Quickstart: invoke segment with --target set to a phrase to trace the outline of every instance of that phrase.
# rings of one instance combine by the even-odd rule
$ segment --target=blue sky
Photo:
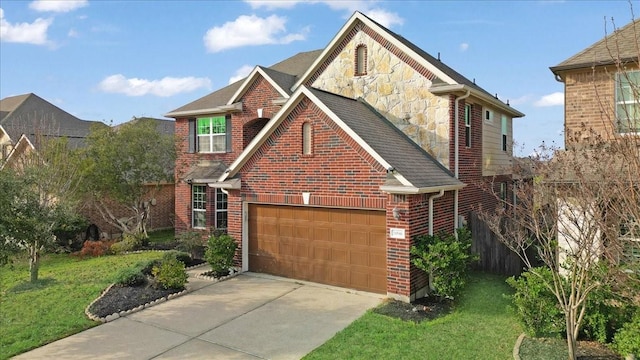
[[[297,53],[325,47],[353,12],[359,10],[436,57],[439,52],[442,61],[525,114],[524,118],[513,121],[517,155],[528,155],[543,142],[562,145],[563,103],[563,87],[548,69],[594,43],[613,29],[611,18],[619,28],[632,20],[632,5],[640,13],[640,1],[275,1],[119,1],[101,0],[57,1],[53,0],[31,1],[3,0],[0,5],[0,98],[32,92],[83,119],[119,123],[141,116],[157,117],[226,85],[232,80],[245,75],[256,65],[269,66]]]

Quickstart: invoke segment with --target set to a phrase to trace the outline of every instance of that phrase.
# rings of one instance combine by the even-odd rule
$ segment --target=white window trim
[[[192,219],[191,224],[193,229],[206,229],[206,216],[207,198],[206,200],[207,185],[203,184],[193,184],[191,191],[191,199]],[[195,201],[194,196],[194,192],[197,187],[204,187],[204,209],[197,209],[194,205]],[[196,226],[195,221],[196,223],[196,213],[204,213],[205,222],[204,226]]]
[[[210,132],[209,134],[198,134],[198,120],[209,119],[209,125],[210,131],[213,131],[213,118],[220,118],[220,116],[211,116],[209,117],[202,117],[196,119],[196,136],[198,140],[197,143],[197,153],[226,153],[226,149],[227,143],[226,145],[227,133],[228,129],[226,127],[226,118],[225,121],[225,133],[214,133]],[[222,150],[213,151],[214,138],[223,136],[224,141],[223,143],[224,145]],[[205,137],[209,138],[209,150],[202,150],[200,147],[201,142],[200,139],[201,137]]]
[[[640,98],[630,99],[624,99],[620,100],[618,99],[619,93],[621,89],[620,82],[621,78],[627,74],[632,73],[636,73],[640,74],[640,70],[633,70],[635,71],[622,72],[624,73],[619,72],[616,74],[615,99],[614,97],[615,107],[615,114],[617,133],[621,135],[625,135],[629,136],[640,135],[640,124],[637,131],[620,131],[620,117],[618,113],[618,105],[634,105],[640,107]],[[640,86],[640,80],[639,83],[631,86]],[[640,123],[640,118],[635,120]],[[627,114],[624,114],[626,119]]]
[[[493,123],[493,117],[494,119],[493,112],[494,111],[487,109],[485,109],[483,113],[483,118],[485,122],[489,123]]]
[[[472,108],[471,104],[465,104],[465,130],[468,128],[468,135],[467,137],[467,132],[465,131],[465,145],[468,149],[472,147],[472,124],[471,126],[472,120]],[[468,108],[468,112],[467,114],[467,110]]]
[[[221,189],[216,188],[215,191],[215,213],[214,224],[213,224],[216,229],[227,229],[228,227],[228,198]],[[218,223],[219,217],[217,215],[221,213],[226,213],[226,219],[227,223],[225,227],[218,227]],[[221,194],[226,197],[225,200],[226,205],[227,203],[227,207],[223,209],[218,208],[218,195]]]

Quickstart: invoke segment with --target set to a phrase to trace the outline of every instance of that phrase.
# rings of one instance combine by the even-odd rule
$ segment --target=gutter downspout
[[[472,92],[468,88],[466,94],[460,97],[456,98],[455,102],[454,111],[454,175],[456,179],[459,179],[459,101],[468,98]],[[459,190],[454,190],[454,230],[459,228],[458,217]],[[457,231],[456,234],[457,237]]]
[[[439,194],[431,195],[429,198],[429,212],[428,231],[430,236],[433,236],[433,206],[434,200],[443,196],[444,194],[444,190],[440,190]],[[456,192],[458,191],[457,189]]]

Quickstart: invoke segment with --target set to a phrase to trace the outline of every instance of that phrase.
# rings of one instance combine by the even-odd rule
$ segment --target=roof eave
[[[175,118],[179,117],[188,116],[202,115],[216,113],[224,113],[231,112],[242,111],[243,105],[241,101],[228,105],[222,105],[217,107],[211,108],[194,110],[178,111],[171,112],[164,115],[166,117]]]
[[[438,95],[456,93],[465,93],[469,90],[473,96],[489,103],[508,113],[510,115],[515,118],[524,117],[525,114],[517,110],[497,99],[483,92],[477,90],[469,86],[462,84],[455,84],[451,85],[440,85],[432,86],[429,90],[432,94]]]
[[[403,194],[408,195],[413,194],[417,194],[434,193],[442,191],[450,191],[459,190],[465,187],[467,185],[462,183],[458,185],[449,185],[426,187],[422,187],[420,188],[412,186],[406,186],[384,185],[380,186],[380,190],[387,193],[394,194]]]
[[[559,65],[548,68],[556,75],[560,75],[557,73],[571,70],[585,69],[595,67],[615,65],[618,61],[618,60],[608,60],[606,61],[592,62],[572,64],[564,65]],[[638,56],[634,56],[632,57],[624,58],[619,60],[620,62],[625,64],[631,62],[638,62]]]

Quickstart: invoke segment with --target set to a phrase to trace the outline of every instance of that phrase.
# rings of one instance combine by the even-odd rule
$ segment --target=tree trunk
[[[576,336],[574,336],[575,321],[575,317],[573,312],[571,312],[565,316],[566,322],[566,337],[568,348],[568,360],[577,360],[577,352],[576,354],[577,347]]]
[[[33,283],[37,282],[38,278],[39,263],[40,259],[40,255],[38,247],[38,242],[34,243],[36,244],[31,245],[30,252],[29,262],[30,276],[30,282]]]

